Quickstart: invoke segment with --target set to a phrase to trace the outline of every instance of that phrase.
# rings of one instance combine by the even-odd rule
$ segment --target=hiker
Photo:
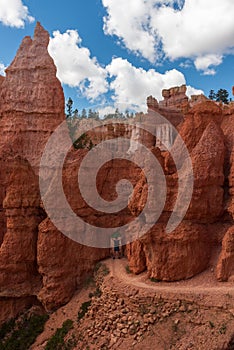
[[[112,257],[113,259],[117,258],[120,259],[121,257],[121,238],[118,234],[114,234],[112,238],[113,255]]]

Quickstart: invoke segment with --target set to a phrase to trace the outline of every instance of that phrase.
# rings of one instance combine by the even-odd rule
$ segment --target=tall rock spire
[[[64,96],[62,87],[60,82],[56,76],[56,67],[48,52],[47,48],[49,43],[49,34],[38,21],[36,26],[33,38],[26,36],[22,42],[16,56],[10,65],[6,70],[6,76],[1,85],[0,90],[0,112],[1,120],[0,125],[1,135],[0,146],[9,142],[18,143],[17,153],[28,160],[34,168],[38,168],[40,158],[47,140],[50,135],[64,119]]]

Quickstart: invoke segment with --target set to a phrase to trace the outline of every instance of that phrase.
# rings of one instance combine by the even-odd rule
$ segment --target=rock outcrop
[[[178,174],[176,170],[180,170],[180,176],[182,183],[186,180],[187,172],[187,162],[179,164],[180,169],[176,169],[170,154],[166,151],[160,159],[160,151],[157,157],[166,174],[167,186],[167,197],[163,212],[158,221],[163,224],[156,224],[152,230],[144,238],[140,239],[140,243],[131,243],[127,251],[130,266],[134,272],[142,271],[144,265],[147,270],[149,277],[169,281],[191,277],[205,269],[208,265],[210,253],[208,232],[204,224],[213,223],[220,219],[223,213],[224,181],[224,175],[223,171],[225,150],[223,133],[220,127],[222,112],[220,108],[213,103],[207,102],[196,107],[191,110],[189,115],[181,126],[181,134],[189,151],[193,170],[193,193],[187,213],[181,225],[171,234],[165,233],[165,224],[174,210],[175,201],[180,195],[178,191]],[[146,202],[149,187],[144,178],[143,172],[141,178],[136,186],[130,205],[131,211],[137,215],[141,212]],[[170,153],[179,159],[181,146],[176,139]],[[139,253],[141,243],[145,258],[143,259]],[[191,124],[197,125],[191,133]],[[213,111],[213,119],[211,114],[206,111]]]
[[[225,148],[224,145],[224,136],[219,126],[213,121],[211,121],[206,128],[201,138],[190,154],[193,168],[194,184],[193,196],[186,217],[187,219],[202,223],[216,222],[220,218],[223,212],[223,201],[224,193],[223,189],[224,181],[224,176],[223,172]]]
[[[146,258],[144,250],[144,246],[141,240],[137,240],[127,245],[126,250],[126,254],[128,258],[129,266],[130,271],[134,273],[134,274],[138,274],[146,270]]]
[[[221,125],[225,138],[225,144],[226,148],[225,159],[224,173],[225,177],[225,184],[224,191],[225,189],[224,204],[224,211],[232,224],[230,228],[226,233],[223,239],[222,245],[222,249],[218,261],[216,273],[218,280],[222,281],[226,281],[231,278],[234,274],[234,236],[233,232],[234,206],[234,111],[232,103],[229,108],[224,111],[224,117]],[[233,93],[234,95],[234,91],[232,87]]]
[[[37,257],[37,235],[38,225],[43,218],[43,213],[40,207],[40,199],[37,179],[29,163],[18,156],[6,155],[6,148],[4,154],[0,156],[1,172],[1,184],[5,189],[4,199],[1,205],[1,230],[2,238],[0,246],[0,305],[1,309],[0,322],[8,318],[14,317],[20,310],[37,302],[36,296],[41,287],[41,277],[37,270],[36,255]]]
[[[190,106],[192,107],[196,105],[197,104],[208,101],[210,100],[204,95],[202,94],[199,95],[191,95],[191,97],[189,101]]]
[[[4,81],[4,76],[1,76],[0,74],[0,87]]]
[[[179,132],[188,149],[190,153],[198,143],[202,136],[205,130],[211,121],[215,123],[220,126],[222,122],[223,116],[222,109],[212,101],[208,101],[202,103],[195,106],[191,109],[185,114],[185,120],[180,127]]]
[[[84,223],[81,223],[79,228],[74,226],[74,222],[67,217],[65,219],[67,231],[71,232],[71,237],[75,239],[75,232],[80,236],[76,240],[82,242],[82,237],[90,237],[90,246],[80,244],[62,234],[54,225],[48,217],[40,223],[39,228],[37,247],[37,260],[38,270],[42,278],[42,287],[38,294],[39,299],[47,310],[52,310],[68,301],[87,276],[92,270],[98,261],[110,256],[110,249],[94,248],[95,242],[98,238],[94,231],[88,231],[85,227]],[[64,184],[63,189],[69,204],[74,212],[85,221],[95,226],[100,225],[104,227],[113,226],[120,226],[132,218],[127,211],[122,211],[122,215],[103,215],[90,208],[83,198],[78,188],[77,177],[79,166],[88,150],[78,150],[69,152],[63,172],[63,178]],[[107,200],[113,200],[113,193],[110,189],[126,171],[127,166],[120,162],[115,164],[110,162],[103,168],[98,176],[97,185],[100,190],[100,194]],[[54,183],[48,194],[50,197],[50,205],[57,209],[60,216],[64,211],[63,203],[58,202],[57,186]],[[94,170],[95,164],[90,164],[90,168],[87,170],[90,175]]]
[[[231,110],[230,113],[226,113],[224,117],[221,125],[225,138],[226,153],[225,154],[225,166],[226,188],[226,208],[229,214],[234,218],[234,110]]]
[[[49,33],[43,29],[41,25],[37,23],[33,38],[27,37],[24,38],[15,58],[11,64],[6,70],[6,76],[0,86],[0,126],[1,134],[0,147],[9,143],[16,142],[17,146],[17,154],[28,160],[35,170],[37,172],[44,147],[50,135],[55,129],[64,119],[64,97],[61,84],[56,77],[56,68],[52,59],[49,55],[47,48],[49,41]]]
[[[52,59],[48,53],[49,34],[37,23],[33,39],[26,37],[23,41],[14,60],[6,71],[6,78],[1,78],[0,91],[0,128],[1,132],[0,151],[0,162],[1,166],[0,181],[0,299],[1,314],[0,322],[19,313],[22,309],[36,303],[42,303],[46,309],[50,310],[66,302],[90,272],[96,263],[107,255],[107,251],[82,246],[63,236],[51,223],[41,206],[38,173],[41,157],[45,146],[51,134],[65,118],[64,109],[64,97],[61,84],[56,77],[56,68]],[[69,172],[68,178],[72,176]]]
[[[161,224],[156,224],[152,230],[142,239],[146,260],[146,264],[149,277],[159,280],[170,281],[177,281],[175,280],[190,278],[206,269],[210,256],[209,235],[205,225],[195,224],[195,223],[183,221],[179,227],[169,234],[165,232],[165,225]]]
[[[138,274],[147,269],[148,276],[159,281],[175,281],[192,277],[197,274],[203,271],[207,268],[211,254],[210,237],[209,231],[205,225],[197,224],[190,221],[184,221],[172,233],[168,234],[165,229],[166,225],[162,223],[157,224],[144,236],[135,242],[128,244],[126,253],[129,261],[129,267],[132,272]]]
[[[218,262],[216,271],[217,279],[221,281],[228,281],[228,279],[232,277],[234,278],[234,227],[232,226],[226,233],[223,239],[222,245],[222,249]]]
[[[4,166],[5,175],[9,177],[6,189],[6,195],[3,202],[3,208],[5,215],[6,230],[0,250],[0,276],[1,296],[7,296],[12,293],[16,295],[31,295],[35,292],[34,288],[40,281],[39,275],[36,268],[36,256],[37,234],[37,228],[43,216],[40,207],[40,199],[37,179],[29,163],[18,157],[14,159],[7,159],[8,167]]]
[[[223,233],[229,228],[223,240],[221,253],[217,267],[217,279],[228,280],[233,274],[234,255],[233,242],[234,196],[234,105],[225,106],[207,100],[203,95],[189,99],[186,95],[186,86],[176,87],[163,91],[164,100],[159,102],[151,96],[147,99],[148,113],[137,116],[135,121],[130,121],[128,125],[112,123],[103,127],[101,122],[89,121],[89,130],[86,135],[95,145],[104,140],[127,138],[126,144],[120,140],[116,147],[132,155],[138,166],[126,159],[112,159],[100,168],[95,179],[98,192],[103,199],[110,202],[117,198],[116,184],[123,179],[128,179],[133,185],[133,194],[128,198],[128,205],[118,213],[111,214],[93,209],[83,198],[77,182],[78,171],[87,153],[88,149],[69,150],[62,171],[63,192],[73,212],[82,219],[79,227],[66,219],[64,205],[58,198],[56,176],[49,180],[50,170],[42,180],[49,186],[43,198],[49,198],[50,206],[58,210],[58,219],[63,221],[69,233],[66,237],[54,224],[42,203],[38,175],[41,156],[51,133],[65,120],[64,109],[64,97],[61,85],[56,76],[56,67],[47,50],[49,35],[38,22],[33,39],[25,37],[12,64],[6,69],[6,77],[0,77],[0,167],[0,305],[1,311],[0,322],[14,316],[24,308],[36,303],[43,305],[46,310],[53,310],[67,302],[93,269],[96,263],[110,255],[109,249],[94,248],[95,244],[82,244],[82,240],[74,240],[74,231],[82,237],[96,239],[92,228],[87,229],[82,222],[87,222],[95,227],[118,228],[130,222],[129,233],[138,239],[127,245],[125,250],[130,270],[137,274],[147,269],[150,278],[166,281],[174,281],[192,277],[207,268],[213,245],[220,245]],[[150,154],[156,157],[165,179],[167,190],[164,207],[158,221],[140,238],[141,229],[151,220],[161,199],[159,194],[151,199],[150,209],[141,223],[135,223],[135,219],[143,210],[153,183],[146,180],[144,171],[152,171],[148,157],[140,153],[139,143],[144,143]],[[188,150],[193,170],[193,192],[188,210],[179,226],[170,235],[166,231],[166,225],[173,212],[178,215],[175,208],[176,199],[181,197],[179,178],[183,184],[187,178],[188,159],[181,158],[182,147],[177,134],[178,130]],[[95,166],[92,162],[85,166],[89,176],[95,172]],[[87,120],[82,120],[79,125],[79,132],[87,129]],[[92,193],[93,189],[86,184],[87,193]],[[107,151],[112,155],[114,151],[111,145]],[[158,180],[159,188],[164,184]]]
[[[189,105],[188,101],[188,97],[186,95],[187,88],[186,85],[183,85],[179,87],[174,87],[169,89],[165,89],[162,91],[162,95],[164,99],[164,100],[159,102],[159,106],[161,107],[165,107],[171,109],[177,109],[183,112],[187,111]]]
[[[150,97],[147,97],[147,104],[148,110],[152,110],[157,111],[159,110],[159,105],[157,99],[152,96],[148,96]]]
[[[38,270],[42,278],[42,287],[37,295],[38,298],[47,311],[55,310],[55,309],[69,301],[78,287],[80,287],[89,273],[91,273],[97,262],[110,255],[106,249],[99,249],[82,245],[66,237],[55,227],[47,217],[41,224],[40,223],[37,246],[37,258]]]
[[[64,97],[61,84],[56,77],[56,68],[52,59],[49,55],[47,49],[49,41],[49,34],[37,23],[33,39],[27,37],[23,40],[15,58],[11,64],[6,70],[6,77],[1,79],[0,92],[0,121],[1,139],[0,143],[1,165],[1,211],[0,220],[1,224],[0,243],[0,299],[1,307],[9,317],[13,317],[24,307],[36,302],[36,297],[42,286],[42,279],[37,266],[37,253],[38,225],[46,216],[41,206],[38,177],[38,170],[42,153],[48,138],[54,130],[64,119]]]

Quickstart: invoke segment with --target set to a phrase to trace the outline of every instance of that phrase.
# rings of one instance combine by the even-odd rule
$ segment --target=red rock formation
[[[47,310],[51,310],[67,302],[94,267],[96,263],[110,255],[109,249],[101,249],[86,246],[78,243],[64,236],[53,224],[48,217],[39,225],[39,232],[37,248],[37,263],[39,272],[43,279],[43,284],[38,297]],[[74,212],[85,220],[94,225],[100,225],[105,227],[122,225],[127,220],[130,214],[122,212],[122,216],[110,215],[102,215],[91,208],[87,204],[83,199],[78,188],[77,178],[79,166],[88,150],[71,151],[68,155],[63,173],[63,190],[70,205]],[[97,185],[103,198],[107,200],[113,200],[113,195],[114,191],[109,191],[123,174],[127,167],[120,163],[115,165],[110,162],[102,170],[97,179]],[[61,203],[57,201],[57,187],[54,182],[49,191],[50,198],[50,205],[56,207],[60,216],[64,209]],[[92,237],[92,241],[96,240],[94,232],[89,232],[84,228],[84,224],[80,225],[80,240],[83,235]],[[74,232],[74,222],[68,218],[64,218],[67,227],[71,233]],[[88,173],[93,171],[93,165],[91,164]]]
[[[92,270],[97,262],[109,255],[108,251],[104,249],[99,249],[85,246],[77,243],[66,237],[56,229],[48,218],[39,225],[39,233],[37,249],[37,257],[38,269],[43,279],[42,282],[43,284],[41,289],[38,294],[38,298],[42,303],[46,310],[53,310],[69,301],[76,290],[82,283],[87,276]]]
[[[226,197],[226,206],[227,210],[232,217],[233,219],[234,217],[234,111],[229,114],[226,114],[224,118],[221,126],[225,137],[226,152],[225,157],[225,174],[226,180],[228,187],[227,189],[229,196]]]
[[[217,279],[221,281],[226,281],[232,276],[234,276],[234,226],[232,226],[226,233],[223,240],[222,245],[222,251],[219,258],[216,271]]]
[[[0,322],[8,316],[13,317],[24,307],[36,302],[42,303],[47,310],[52,310],[67,302],[97,262],[109,255],[109,250],[92,248],[77,243],[66,237],[57,229],[41,207],[37,173],[41,155],[49,136],[64,119],[64,98],[61,85],[56,76],[56,68],[47,51],[49,36],[38,22],[33,39],[26,37],[23,41],[15,59],[6,71],[6,78],[0,77],[0,128],[1,132],[0,151],[0,163],[2,170],[0,175],[0,305],[2,312]],[[217,238],[211,237],[207,224],[212,223],[216,237],[220,237],[224,227],[233,225],[234,211],[234,171],[233,106],[224,108],[210,101],[200,102],[204,97],[194,98],[189,102],[186,94],[186,86],[163,90],[164,101],[158,103],[151,95],[147,100],[148,114],[138,116],[137,126],[131,125],[115,124],[101,127],[95,123],[96,130],[90,131],[88,135],[96,143],[116,137],[126,137],[130,139],[130,149],[144,169],[148,166],[147,157],[143,157],[133,146],[135,141],[143,142],[158,160],[165,174],[167,189],[166,203],[162,214],[158,221],[148,233],[136,241],[127,245],[126,250],[130,268],[135,273],[139,273],[147,269],[149,276],[162,280],[172,281],[191,277],[205,269],[208,265],[211,245]],[[112,160],[101,168],[97,176],[97,188],[101,196],[108,201],[115,199],[117,195],[115,186],[120,179],[126,178],[130,180],[134,189],[129,205],[118,214],[107,214],[91,209],[82,198],[77,182],[78,169],[88,150],[72,150],[68,153],[63,172],[63,189],[69,203],[74,212],[90,224],[103,227],[118,227],[133,220],[142,210],[147,199],[147,191],[151,184],[146,182],[143,170],[127,161]],[[194,191],[188,212],[181,224],[170,235],[165,232],[166,224],[173,210],[178,193],[178,173],[169,151],[157,148],[157,127],[166,134],[169,129],[157,118],[161,113],[178,129],[190,153],[194,174]],[[218,279],[227,280],[233,273],[233,232],[232,227],[225,236],[217,270]],[[50,196],[50,205],[58,210],[60,216],[72,233],[74,228],[71,223],[61,216],[64,209],[62,203],[58,201],[56,179],[53,178],[45,196]],[[93,231],[85,230],[82,222],[79,228],[81,236],[93,237]],[[186,161],[179,161],[180,176],[186,176]],[[181,150],[176,139],[170,153],[180,155]],[[133,223],[130,227],[133,234],[139,235],[141,228]],[[153,133],[140,130],[141,121]],[[91,164],[87,167],[87,173],[92,173],[95,165]],[[225,225],[223,224],[225,208],[231,216],[225,216]],[[81,121],[80,127],[86,129],[85,121]],[[158,199],[154,197],[152,201],[156,208]],[[93,190],[87,186],[87,191]],[[225,147],[226,155],[224,163]]]
[[[159,280],[170,281],[175,281],[181,279],[189,278],[202,271],[206,268],[209,261],[210,251],[209,238],[206,226],[184,221],[173,233],[167,234],[165,231],[165,225],[161,224],[156,224],[152,230],[141,240],[143,242],[148,274],[150,278],[155,278]]]
[[[176,109],[185,112],[187,111],[189,107],[188,98],[186,95],[186,89],[187,91],[186,85],[183,85],[179,87],[174,87],[169,89],[165,89],[162,91],[162,95],[164,99],[164,100],[159,102],[159,106],[161,107],[165,107],[171,109]]]
[[[143,243],[139,240],[137,240],[127,245],[126,250],[126,254],[128,258],[129,263],[129,267],[130,271],[136,274],[138,274],[146,270],[146,259],[144,251],[144,247]]]
[[[186,216],[187,219],[202,223],[209,222],[213,222],[220,218],[223,212],[223,199],[224,191],[223,193],[224,177],[223,170],[225,149],[224,144],[224,139],[223,134],[219,126],[213,122],[212,120],[205,130],[200,140],[191,153],[191,158],[193,167],[194,183],[194,188],[191,203]]]
[[[167,119],[178,131],[180,128],[181,122],[182,124],[184,120],[184,116],[182,112],[178,110],[165,108],[166,107],[160,107],[159,109],[159,113]]]
[[[0,87],[4,81],[4,77],[0,75]]]
[[[190,106],[192,107],[196,105],[197,104],[208,101],[209,99],[205,96],[202,94],[198,95],[191,95],[191,97],[189,101]]]
[[[211,101],[207,101],[197,105],[192,108],[189,112],[185,114],[185,122],[181,125],[179,133],[185,143],[187,148],[190,153],[198,143],[203,133],[210,122],[212,121],[219,125],[221,124],[223,117],[221,108]]]
[[[221,125],[224,134],[225,140],[226,152],[225,157],[225,161],[224,174],[226,179],[225,194],[224,210],[229,214],[233,222],[234,216],[234,111],[233,106],[231,103],[229,107],[223,111],[224,115],[223,121]],[[234,242],[233,227],[232,225],[226,233],[223,239],[221,253],[218,261],[217,268],[216,272],[218,280],[223,281],[227,281],[234,273]]]
[[[186,220],[171,234],[164,233],[164,226],[156,226],[151,230],[151,234],[140,240],[146,257],[146,263],[150,276],[158,279],[173,280],[187,278],[192,276],[206,268],[209,260],[208,232],[201,223],[209,223],[216,222],[221,216],[223,212],[223,191],[224,177],[223,170],[225,149],[224,144],[224,136],[219,125],[222,118],[222,111],[215,103],[206,102],[195,107],[187,117],[181,127],[181,134],[189,150],[193,168],[194,178],[194,186],[193,193],[189,208],[185,217]],[[168,152],[164,153],[165,162],[162,157],[160,163],[164,170],[166,175],[167,185],[167,196],[164,211],[158,221],[165,224],[174,210],[175,202],[178,196],[178,179],[177,172],[173,160]],[[140,180],[135,188],[132,199],[129,206],[131,211],[137,216],[142,210],[146,202],[148,190],[148,186],[142,173]],[[134,271],[142,270],[143,266],[142,261],[139,257],[139,244],[135,246],[131,244],[128,250],[128,257],[131,265]],[[172,155],[178,153],[178,160],[181,152],[177,139],[171,150]],[[180,177],[187,176],[186,168],[188,164],[185,162],[180,164]],[[178,257],[182,254],[184,261],[184,269],[180,266],[182,262]],[[193,258],[196,261],[203,259],[200,265],[193,262]],[[195,234],[189,227],[196,227]],[[191,130],[191,125],[198,127],[192,127],[193,133]],[[179,206],[183,205],[183,199]],[[189,254],[193,249],[193,255]],[[195,242],[200,239],[200,243]],[[156,156],[160,159],[159,155]]]
[[[0,144],[1,152],[1,189],[0,193],[1,207],[0,221],[1,225],[0,242],[0,298],[1,308],[9,317],[13,317],[24,307],[35,301],[35,297],[41,288],[41,277],[38,272],[36,259],[37,253],[37,240],[38,224],[44,219],[40,205],[40,197],[38,183],[38,179],[33,172],[37,173],[41,155],[45,145],[51,133],[64,119],[64,98],[61,85],[56,76],[56,68],[47,50],[50,35],[37,23],[33,39],[26,37],[23,41],[14,60],[6,71],[6,78],[1,77],[0,90],[0,112],[1,118],[0,122],[1,138]]]
[[[49,136],[64,119],[64,96],[61,84],[56,77],[56,68],[52,59],[49,55],[47,49],[49,41],[49,34],[37,22],[33,40],[29,37],[25,37],[12,63],[6,70],[6,76],[1,85],[0,92],[0,113],[1,119],[0,123],[1,137],[0,146],[14,140],[17,140],[17,153],[28,160],[33,167],[37,171],[39,164],[41,155]]]
[[[2,206],[0,218],[1,227],[0,240],[0,295],[6,302],[0,299],[2,308],[7,312],[7,307],[11,308],[8,315],[15,316],[14,311],[19,312],[21,307],[28,305],[30,300],[36,302],[32,296],[37,296],[46,309],[50,310],[68,301],[74,292],[94,266],[97,261],[109,255],[109,251],[96,249],[83,246],[63,236],[47,218],[40,224],[38,236],[38,225],[45,217],[40,206],[41,202],[37,177],[33,171],[37,172],[41,154],[50,135],[54,130],[64,119],[64,98],[60,82],[56,79],[56,69],[52,60],[47,51],[49,34],[37,23],[33,40],[27,36],[23,41],[15,59],[7,70],[7,74],[1,86],[0,92],[1,108],[2,153],[4,157],[1,161],[4,170],[1,174],[0,195]],[[67,181],[65,186],[68,197],[77,211],[85,209],[79,196],[73,197],[75,185],[72,189],[70,183],[77,183],[77,165],[72,166],[77,157],[76,151],[65,175]],[[19,298],[18,305],[11,300],[15,297]],[[22,157],[28,158],[32,166],[26,161]],[[89,215],[87,209],[84,215]]]
[[[153,96],[149,96],[148,98],[147,96],[147,104],[148,110],[151,110],[158,111],[159,107],[159,105],[157,99],[156,100]]]
[[[35,296],[40,289],[41,285],[41,278],[36,268],[37,232],[38,225],[42,218],[42,213],[40,207],[40,200],[37,179],[28,162],[18,157],[11,157],[5,153],[0,159],[1,169],[1,184],[5,184],[5,198],[3,202],[2,214],[4,215],[4,226],[0,226],[3,233],[2,242],[0,249],[0,303],[2,312],[0,318],[0,322],[4,320],[3,315],[10,317],[14,317],[23,308],[36,300]]]
[[[155,113],[159,113],[167,119],[168,119],[173,126],[177,127],[183,122],[184,118],[182,112],[182,111],[186,105],[186,112],[188,108],[188,102],[187,104],[188,99],[186,95],[185,96],[186,90],[186,86],[181,86],[167,90],[163,90],[162,95],[163,93],[164,101],[159,102],[152,96],[147,97],[147,103],[148,111],[146,116],[153,117]]]

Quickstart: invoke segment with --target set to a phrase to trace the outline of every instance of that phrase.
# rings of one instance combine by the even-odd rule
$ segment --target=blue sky
[[[160,99],[162,89],[185,83],[189,86],[188,95],[201,90],[207,95],[210,89],[226,88],[231,95],[231,88],[234,83],[234,0],[127,0],[72,0],[66,1],[10,0],[0,0],[0,71],[11,62],[24,35],[32,35],[37,20],[49,31],[51,39],[49,50],[58,68],[58,76],[63,84],[66,99],[71,96],[77,109],[91,106],[111,104],[142,109],[148,94]]]

